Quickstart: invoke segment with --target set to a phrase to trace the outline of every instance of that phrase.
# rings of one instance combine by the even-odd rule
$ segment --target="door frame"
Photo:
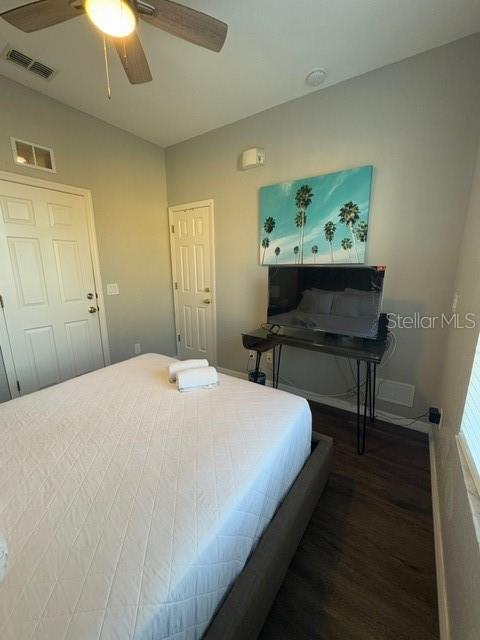
[[[46,189],[79,196],[84,198],[86,213],[92,267],[95,285],[98,296],[97,302],[99,307],[98,311],[102,349],[105,366],[111,365],[111,360],[105,306],[99,260],[92,195],[90,190],[83,188],[66,185],[47,180],[39,179],[10,172],[0,171],[0,180],[22,185]],[[17,377],[14,358],[8,333],[8,329],[4,312],[0,308],[0,347],[2,351],[8,383],[12,399],[20,395],[17,387]]]
[[[216,366],[217,362],[217,333],[216,310],[216,279],[215,256],[214,212],[214,199],[207,199],[168,207],[169,219],[170,245],[172,277],[172,287],[174,303],[176,356],[179,357],[178,346],[179,325],[178,294],[174,285],[177,280],[176,265],[175,261],[176,249],[174,229],[173,221],[175,212],[188,210],[200,207],[208,207],[210,220],[210,254],[211,276],[211,315],[213,339],[211,364]]]

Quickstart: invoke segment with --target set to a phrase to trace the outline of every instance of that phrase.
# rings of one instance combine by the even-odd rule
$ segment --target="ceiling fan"
[[[221,50],[226,38],[228,26],[223,22],[196,10],[169,0],[100,0],[37,0],[28,4],[0,13],[1,17],[14,26],[25,32],[30,33],[50,27],[84,14],[106,35],[111,37],[130,83],[137,84],[149,82],[152,78],[146,56],[138,35],[135,30],[138,19],[142,19],[152,25],[173,35],[216,52]]]

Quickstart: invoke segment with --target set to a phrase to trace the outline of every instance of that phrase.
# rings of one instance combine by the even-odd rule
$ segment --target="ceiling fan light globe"
[[[85,11],[92,22],[104,33],[113,37],[126,37],[132,34],[136,26],[136,17],[133,10],[125,0],[85,0]]]

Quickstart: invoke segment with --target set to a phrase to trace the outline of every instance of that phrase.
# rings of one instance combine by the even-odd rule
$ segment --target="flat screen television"
[[[269,293],[268,308],[268,323],[285,328],[291,328],[374,339],[378,336],[385,268],[381,266],[273,266],[269,267],[268,289]]]

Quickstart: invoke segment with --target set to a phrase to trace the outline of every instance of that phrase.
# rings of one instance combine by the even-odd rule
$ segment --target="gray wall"
[[[480,57],[480,36],[475,36],[395,64],[291,102],[166,149],[168,200],[170,205],[208,198],[215,199],[215,217],[219,366],[242,371],[246,366],[246,352],[241,348],[240,333],[265,321],[267,269],[258,266],[258,190],[259,186],[366,164],[375,165],[368,257],[370,264],[387,264],[384,310],[438,314],[451,307],[453,278],[474,163],[480,122],[478,117]],[[411,411],[394,404],[383,408],[413,417],[440,400],[438,385],[445,339],[443,330],[398,330],[398,350],[390,364],[379,374],[385,378],[416,384],[416,402]],[[352,383],[351,373],[342,362],[343,377],[333,361],[304,351],[286,354],[283,370],[285,382],[320,393],[339,393]],[[257,145],[266,149],[266,166],[245,172],[238,170],[238,156],[244,149]]]
[[[133,356],[134,343],[141,343],[143,351],[155,351],[171,354],[175,353],[168,225],[164,156],[163,150],[128,133],[66,106],[0,76],[0,169],[88,189],[92,192],[103,285],[112,281],[119,284],[120,295],[105,298],[112,361],[118,361]],[[54,148],[58,170],[56,174],[20,168],[13,163],[10,135]]]
[[[476,313],[477,325],[475,330],[449,330],[447,349],[440,389],[441,404],[443,409],[442,427],[435,437],[436,464],[438,469],[441,518],[446,570],[446,580],[452,640],[477,640],[480,636],[480,541],[476,539],[471,511],[466,492],[455,437],[459,430],[475,349],[479,334],[480,308],[480,252],[478,242],[480,223],[480,156],[479,152],[468,214],[461,246],[455,288],[459,296],[457,311],[461,317],[466,313]]]

